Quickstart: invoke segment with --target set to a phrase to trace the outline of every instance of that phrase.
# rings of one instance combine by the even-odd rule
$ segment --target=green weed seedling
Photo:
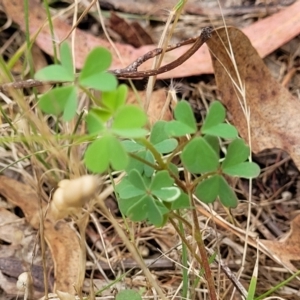
[[[85,119],[87,129],[86,140],[90,142],[85,152],[83,160],[88,170],[93,173],[108,173],[112,170],[126,173],[116,188],[116,193],[120,210],[123,215],[136,222],[145,221],[159,227],[170,221],[188,247],[181,230],[183,223],[191,231],[193,227],[180,217],[183,209],[195,209],[194,196],[206,203],[212,203],[217,199],[227,208],[237,207],[238,199],[226,180],[227,176],[246,178],[253,178],[259,175],[260,170],[257,164],[249,161],[250,149],[239,136],[235,127],[225,123],[225,110],[222,104],[216,101],[211,104],[201,127],[197,125],[191,106],[187,101],[179,101],[174,110],[174,121],[157,121],[149,131],[145,127],[148,122],[146,113],[140,108],[126,103],[128,88],[124,85],[118,85],[116,77],[106,71],[111,63],[111,55],[107,49],[95,48],[88,56],[78,78],[74,74],[71,53],[68,45],[64,43],[61,47],[61,64],[47,67],[36,74],[35,79],[60,82],[62,86],[56,87],[42,96],[39,101],[39,106],[45,113],[63,117],[63,121],[69,121],[76,117],[78,89],[84,90],[94,103]],[[206,278],[214,282],[209,272],[209,261],[200,250],[201,256],[199,263],[206,261],[203,268]],[[198,247],[205,249],[201,236],[194,234]],[[225,153],[221,151],[220,142],[225,140],[229,143]],[[100,91],[101,96],[96,98],[89,89]],[[179,227],[173,221],[178,221]]]

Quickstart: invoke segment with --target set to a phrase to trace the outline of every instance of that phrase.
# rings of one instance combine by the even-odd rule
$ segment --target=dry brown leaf
[[[123,18],[119,16],[115,13],[111,11],[111,16],[109,20],[110,28],[119,34],[126,43],[133,46],[137,48],[142,46],[143,45],[153,44],[153,42],[149,34],[136,22],[129,23]]]
[[[299,252],[300,246],[300,215],[298,215],[291,221],[291,228],[289,234],[285,238],[278,241],[261,240],[261,242],[273,256],[275,255],[283,265],[293,271],[297,271],[297,268],[290,261],[296,261],[300,260],[300,250]]]
[[[272,77],[268,69],[247,37],[239,30],[235,28],[228,28],[228,35],[234,55],[235,65],[228,53],[229,49],[227,38],[226,30],[222,28],[214,32],[208,44],[213,54],[213,62],[217,84],[221,97],[222,101],[226,106],[232,117],[230,120],[237,128],[240,134],[244,139],[248,140],[248,132],[246,119],[239,101],[243,101],[237,87],[240,86],[235,66],[236,64],[241,84],[245,86],[246,104],[250,111],[250,121],[252,148],[253,152],[258,152],[268,148],[280,148],[288,152],[300,170],[300,108],[299,101],[294,97]]]
[[[55,266],[55,283],[54,288],[69,293],[74,294],[75,292],[73,285],[77,280],[79,267],[80,247],[78,239],[75,232],[68,223],[61,221],[56,224],[53,221],[46,219],[44,226],[44,237],[50,249]],[[36,191],[27,185],[10,178],[4,176],[0,176],[0,194],[4,196],[8,201],[21,208],[28,223],[36,229],[39,228],[38,206],[39,200]]]
[[[300,1],[296,1],[294,4],[271,16],[261,20],[251,25],[243,30],[250,39],[253,45],[261,56],[264,57],[300,33]],[[113,60],[112,69],[121,68],[128,65],[138,58],[154,48],[154,46],[144,46],[136,49],[130,45],[125,45],[120,43],[116,43],[117,48],[122,55],[123,65],[107,40],[99,38],[78,29],[76,31],[75,47],[76,67],[80,70],[88,53],[96,46],[102,46],[107,48],[113,52]],[[182,77],[213,72],[212,64],[207,46],[203,45],[193,56],[182,65],[175,69],[157,76],[161,78]],[[45,11],[41,3],[37,0],[30,0],[29,19],[30,32],[32,35],[37,33],[47,20]],[[25,31],[25,21],[23,1],[2,0],[3,5],[7,14],[20,26],[23,31]],[[36,42],[41,49],[53,57],[53,48],[51,35],[48,27],[46,25],[40,32],[36,40]],[[55,37],[58,41],[62,41],[71,31],[71,26],[61,19],[55,18],[53,22]],[[166,53],[164,59],[164,63],[170,62],[176,59],[184,53],[190,46],[187,45]],[[147,61],[140,69],[149,69],[152,63],[151,61]],[[172,3],[164,4],[164,8],[172,8]]]
[[[24,223],[21,219],[11,212],[7,210],[4,208],[0,207],[0,240],[9,243],[15,244],[19,244],[21,239],[23,238],[24,224]]]

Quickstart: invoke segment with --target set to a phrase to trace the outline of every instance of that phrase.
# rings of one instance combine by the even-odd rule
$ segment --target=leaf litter
[[[297,152],[295,140],[296,134],[291,132],[292,138],[285,138],[287,132],[279,125],[291,126],[288,122],[290,118],[283,116],[286,105],[290,106],[289,111],[295,114],[298,110],[295,106],[295,99],[272,78],[246,37],[238,30],[228,28],[229,36],[238,64],[240,77],[246,83],[247,98],[251,113],[251,120],[255,117],[252,131],[252,141],[253,150],[258,152],[266,148],[281,148],[289,152],[293,157],[297,165]],[[269,203],[270,194],[276,194],[279,186],[293,185],[296,181],[297,173],[291,174],[293,167],[287,164],[286,155],[280,151],[271,153],[270,157],[276,152],[278,156],[274,159],[262,160],[268,171],[270,167],[269,175],[265,170],[264,176],[253,191],[254,199],[257,209],[262,209],[276,220],[275,224],[282,224],[282,215],[289,224],[291,220],[291,235],[284,241],[269,240],[256,242],[255,237],[250,234],[250,244],[254,247],[260,246],[263,252],[276,260],[275,256],[279,258],[279,263],[295,271],[295,267],[291,262],[299,259],[297,254],[293,255],[294,251],[298,246],[297,235],[298,231],[297,216],[292,222],[293,212],[298,206],[296,199],[286,203],[284,199],[280,199],[280,192],[276,198],[280,203]],[[78,273],[76,265],[80,248],[76,242],[78,240],[74,230],[65,222],[54,225],[45,222],[45,237],[51,250],[58,280],[57,285],[63,292],[75,293],[72,284],[77,280],[73,275]],[[261,20],[248,29],[249,33],[258,36],[257,40],[251,40],[253,45],[257,45],[256,49],[263,56],[277,48],[296,34],[297,30],[297,13],[292,14],[296,18],[286,18],[292,11],[297,12],[297,1],[290,9],[273,16],[272,20],[278,23],[263,33],[271,17]],[[38,196],[34,190],[27,189],[25,185],[9,179],[2,178],[0,186],[2,195],[9,201],[22,209],[26,220],[32,227],[37,229],[39,206],[34,204],[38,203]],[[218,223],[220,230],[221,237],[211,232],[207,240],[213,243],[216,238],[222,238],[227,247],[228,254],[227,259],[234,272],[239,266],[238,260],[242,255],[239,239],[244,240],[245,232],[241,233],[238,229],[228,225],[222,217]],[[223,92],[221,99],[226,104],[229,113],[228,118],[238,127],[240,134],[247,136],[243,113],[239,107],[239,103],[235,102],[237,93],[226,88],[233,84],[217,66],[215,72],[218,88]],[[171,256],[178,260],[178,254],[176,250],[177,240],[170,242],[167,237],[174,234],[168,231],[166,237],[159,229],[156,236],[148,233],[154,229],[144,227],[135,232],[144,243],[154,251],[153,245],[147,241],[149,235],[165,252],[173,249]],[[272,264],[262,253],[260,273],[268,279],[271,286],[270,274],[265,275],[266,271]],[[246,206],[242,204],[236,211],[237,220],[244,229],[245,219],[239,216],[245,215]],[[260,216],[260,212],[254,209],[252,217],[252,232],[265,225],[260,222],[258,226],[256,221]],[[247,199],[247,184],[243,181],[236,183],[236,189]],[[198,61],[197,74],[200,74],[199,65],[204,66],[204,72],[212,72],[212,66],[207,67],[208,52],[206,49],[205,62]],[[173,70],[173,77],[180,77],[193,74],[194,67],[192,66],[183,72],[178,67],[180,73],[176,74],[177,70]],[[220,36],[226,45],[227,35],[220,28],[218,32],[219,36],[209,42],[220,45]],[[281,182],[279,176],[270,165],[278,163],[280,174],[290,178],[290,182]],[[50,34],[45,31],[41,36],[39,45],[44,51],[47,44],[43,44],[42,38],[48,42]],[[107,241],[118,242],[118,238],[110,230],[106,230]],[[252,62],[258,70],[260,75],[256,83],[253,78],[254,74],[250,72]],[[226,63],[226,53],[223,48],[214,46],[213,51],[218,53],[218,59],[224,55]],[[144,277],[136,277],[132,282],[133,286],[142,287]],[[15,21],[21,23],[19,7],[15,7]],[[265,101],[256,101],[260,100],[262,81],[264,87],[267,87],[264,97]],[[65,23],[57,23],[63,27],[62,36],[68,33],[70,29]],[[180,280],[178,270],[171,270],[173,280]],[[126,254],[116,250],[116,261],[124,258]],[[41,7],[34,6],[32,20],[36,18],[35,11],[41,13]],[[167,272],[155,271],[156,276],[167,276]],[[214,211],[218,211],[218,216],[224,213],[220,207],[214,207]],[[251,265],[248,261],[245,267],[250,269],[245,274],[251,274]],[[172,280],[162,285],[168,289],[172,284]],[[280,166],[290,171],[288,175],[280,170]],[[210,230],[205,226],[205,220],[201,220],[202,229]],[[85,40],[93,42],[93,36],[87,36]],[[99,39],[94,39],[95,44],[87,47],[87,49],[99,43]],[[288,231],[290,225],[284,224],[283,230]],[[257,254],[250,248],[249,257]],[[274,34],[272,28],[277,28],[278,36]],[[274,36],[275,45],[268,40]],[[253,135],[261,130],[266,134]],[[195,65],[195,57],[188,62]],[[285,102],[277,98],[283,94]],[[229,71],[234,71],[231,65],[227,66]],[[123,51],[124,55],[128,52],[129,47]],[[261,52],[262,47],[266,47],[266,52]],[[147,48],[142,46],[140,54]],[[266,226],[266,231],[271,231],[270,227]],[[286,296],[286,299],[293,299],[292,296]],[[269,187],[272,191],[262,190]],[[263,245],[269,250],[264,252]],[[289,26],[293,26],[293,30],[289,30]],[[286,39],[278,41],[278,37]],[[171,55],[179,55],[179,51]],[[282,250],[283,244],[288,246]],[[41,25],[36,24],[35,30]],[[82,57],[87,52],[85,48]],[[213,58],[213,64],[218,64]],[[277,21],[282,17],[283,22]],[[274,280],[273,285],[279,282]],[[245,62],[249,63],[247,69]],[[227,99],[231,96],[231,102]],[[225,280],[226,276],[220,278]],[[36,199],[30,202],[29,199]],[[223,228],[227,233],[222,232]],[[222,89],[222,84],[226,86]],[[65,271],[70,269],[70,273]],[[168,243],[163,242],[167,239]],[[227,94],[228,90],[232,92]]]

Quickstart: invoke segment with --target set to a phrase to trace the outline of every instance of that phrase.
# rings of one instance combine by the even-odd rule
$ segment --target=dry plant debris
[[[291,261],[300,261],[300,255],[299,251],[300,247],[300,215],[297,215],[291,222],[291,228],[289,233],[284,237],[279,240],[271,241],[273,240],[265,240],[261,241],[262,243],[275,258],[275,259],[279,259],[279,262],[283,263],[285,267],[286,267],[295,272],[297,271],[297,268],[293,265]]]
[[[73,285],[77,280],[79,264],[78,265],[81,250],[75,230],[71,228],[71,224],[64,221],[55,224],[55,222],[47,218],[44,223],[44,237],[51,251],[52,257],[55,267],[55,277],[56,279],[54,289],[61,290],[73,294],[75,293]],[[35,229],[39,229],[39,209],[43,209],[38,206],[39,200],[39,196],[35,190],[25,184],[10,178],[1,175],[0,182],[0,194],[4,196],[11,203],[21,208],[25,216],[26,221]]]
[[[251,140],[247,142],[252,145],[252,150],[256,153],[268,148],[281,148],[289,153],[300,170],[300,150],[299,146],[300,128],[299,118],[300,112],[299,100],[292,96],[289,91],[274,79],[245,34],[239,30],[234,28],[228,28],[228,30],[220,29],[214,32],[213,36],[207,43],[211,50],[217,85],[223,102],[232,116],[230,121],[238,128],[239,132],[244,139],[248,140],[249,134],[245,112],[249,114]],[[231,45],[229,48],[228,39]]]
[[[256,22],[243,30],[249,38],[251,42],[261,56],[264,57],[300,33],[300,2],[296,1],[294,4],[271,16]],[[143,46],[137,49],[132,46],[119,43],[114,44],[122,56],[122,63],[118,58],[111,45],[107,40],[94,36],[77,28],[76,32],[75,55],[77,69],[81,68],[88,53],[95,47],[100,45],[111,50],[114,55],[112,69],[120,69],[130,64],[137,58],[156,47],[153,46]],[[44,51],[53,57],[53,47],[49,27],[45,26],[46,14],[41,4],[36,0],[29,1],[30,8],[29,12],[30,16],[30,20],[29,29],[32,36],[40,30],[36,40],[37,45]],[[213,69],[208,49],[204,46],[199,49],[196,54],[181,66],[170,72],[161,74],[159,78],[182,77],[203,74],[212,73]],[[20,27],[25,32],[24,13],[23,1],[18,1],[2,0],[6,12]],[[58,41],[64,40],[72,30],[72,27],[59,17],[54,17],[53,22],[55,36]],[[185,46],[168,53],[164,57],[164,64],[173,61],[186,52],[189,46]],[[152,66],[150,61],[142,67],[148,69]],[[173,6],[163,5],[167,9]]]

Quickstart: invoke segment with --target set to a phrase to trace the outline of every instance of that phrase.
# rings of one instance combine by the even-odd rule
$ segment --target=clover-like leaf
[[[154,195],[163,201],[168,202],[172,202],[176,200],[181,194],[180,189],[177,187],[165,187],[158,190],[154,190],[152,191],[153,195]]]
[[[225,180],[223,176],[220,176],[219,183],[219,197],[220,201],[225,207],[234,208],[237,206],[238,202],[236,195],[233,190],[228,184],[226,180]]]
[[[224,170],[222,167],[222,172],[228,175],[243,178],[248,178],[248,179],[257,177],[260,173],[260,169],[258,165],[256,163],[252,162],[244,162],[242,163],[224,168]]]
[[[72,72],[71,74],[64,66],[55,64],[54,65],[50,65],[36,72],[34,78],[38,80],[44,81],[67,82],[74,81],[75,78]]]
[[[155,190],[159,190],[165,187],[169,187],[173,185],[174,181],[174,179],[169,175],[168,171],[164,170],[156,173],[151,182],[151,191]]]
[[[75,116],[76,112],[77,104],[77,91],[76,87],[72,86],[66,86],[62,87],[54,88],[40,97],[39,101],[39,105],[40,109],[46,113],[55,115],[57,116],[64,112],[64,120],[67,121],[71,120]]]
[[[171,206],[172,210],[183,209],[188,208],[190,207],[190,203],[188,195],[182,191],[179,197],[174,201],[173,201]]]
[[[206,129],[221,123],[224,122],[226,116],[226,112],[224,106],[218,101],[214,101],[210,106],[203,124],[202,128]]]
[[[129,160],[128,155],[119,140],[115,137],[111,135],[105,135],[92,143],[87,149],[85,153],[84,160],[86,167],[91,171],[96,173],[100,173],[106,171],[110,164],[114,170],[121,170],[125,169],[127,165]]]
[[[168,211],[168,209],[160,203],[155,201],[148,201],[148,218],[151,223],[157,227],[159,227],[163,225],[164,219],[163,215],[167,213]]]
[[[124,203],[123,206],[127,207],[127,211],[122,212],[127,215],[131,220],[136,222],[146,220],[149,213],[149,209],[150,203],[154,202],[153,201],[152,197],[148,195],[144,195],[142,196],[124,200],[121,202],[127,202],[126,205]]]
[[[258,176],[260,172],[260,169],[258,165],[252,162],[245,162],[250,154],[250,147],[245,144],[244,140],[240,139],[236,139],[231,142],[227,150],[226,156],[222,164],[222,172],[228,175],[232,176],[236,176],[244,178],[253,178]]]
[[[156,173],[152,179],[150,187],[151,193],[160,199],[167,202],[171,202],[174,201],[180,196],[181,192],[179,188],[173,186],[174,180],[174,179],[170,177],[168,171],[164,170]]]
[[[169,138],[154,145],[155,148],[158,152],[163,154],[172,152],[178,146],[178,142],[177,140],[173,138]]]
[[[218,101],[214,101],[210,106],[208,112],[201,129],[202,133],[205,134],[216,136],[224,138],[235,138],[239,135],[235,127],[229,124],[227,124],[223,123],[225,119],[226,113],[224,106]]]
[[[102,91],[111,91],[116,89],[117,85],[117,81],[116,77],[112,74],[106,72],[106,71],[110,65],[112,60],[112,56],[110,52],[105,48],[97,47],[91,51],[87,57],[79,77],[79,83],[80,85]]]
[[[203,137],[196,137],[190,141],[184,148],[180,156],[183,164],[189,172],[199,174],[199,173],[212,172],[217,170],[219,166],[219,157],[215,150],[211,146]]]
[[[105,120],[108,118],[103,118],[103,110],[102,110],[98,108],[91,108],[87,116],[85,120],[86,120],[88,132],[91,134],[98,134],[102,132],[105,128],[105,124],[103,123],[103,119]]]
[[[219,179],[220,175],[214,175],[210,177],[209,178],[202,181],[198,184],[195,190],[195,194],[202,202],[206,203],[210,203],[214,202],[217,197],[219,193]]]
[[[236,207],[238,202],[235,194],[224,178],[220,175],[216,174],[204,180],[198,184],[195,190],[195,195],[202,201],[206,203],[211,203],[215,201],[218,196],[220,201],[224,206],[229,207]]]
[[[71,50],[69,45],[66,41],[62,43],[60,47],[60,56],[61,64],[64,68],[70,75],[73,79],[71,80],[75,80],[74,69],[73,63]]]
[[[155,123],[151,129],[150,138],[150,142],[153,144],[157,144],[169,138],[169,136],[166,132],[165,129],[167,122],[162,120],[156,122]]]
[[[104,107],[109,109],[112,113],[116,112],[118,108],[119,108],[125,104],[127,98],[128,90],[127,86],[124,84],[120,84],[116,90],[111,91],[107,92],[103,92],[101,98],[101,103]]]
[[[132,138],[136,138],[144,136],[147,134],[147,130],[142,128],[147,122],[147,117],[144,111],[138,107],[133,105],[127,105],[122,107],[118,110],[114,116],[114,120],[112,126],[113,132],[120,136],[125,137]]]
[[[132,183],[128,180],[128,176],[124,178],[123,178],[121,182],[116,186],[116,191],[119,195],[119,198],[124,199],[130,199],[132,198],[144,196],[144,190],[138,189],[139,188],[134,188],[132,187]]]
[[[121,142],[124,147],[126,150],[126,151],[134,153],[135,152],[137,152],[145,149],[145,146],[141,144],[134,140],[124,140]]]
[[[128,180],[132,185],[134,187],[143,191],[146,193],[146,189],[147,191],[145,180],[144,182],[143,178],[137,170],[132,170],[128,175]]]
[[[189,103],[185,101],[181,100],[176,106],[174,112],[175,120],[168,122],[165,126],[166,133],[170,135],[171,136],[178,137],[183,136],[187,134],[191,134],[196,132],[197,129],[196,122],[192,109]]]
[[[246,145],[243,139],[236,139],[230,143],[227,150],[226,156],[223,162],[222,163],[222,168],[224,169],[238,164],[243,162],[247,160],[250,154],[250,150],[249,146]]]

